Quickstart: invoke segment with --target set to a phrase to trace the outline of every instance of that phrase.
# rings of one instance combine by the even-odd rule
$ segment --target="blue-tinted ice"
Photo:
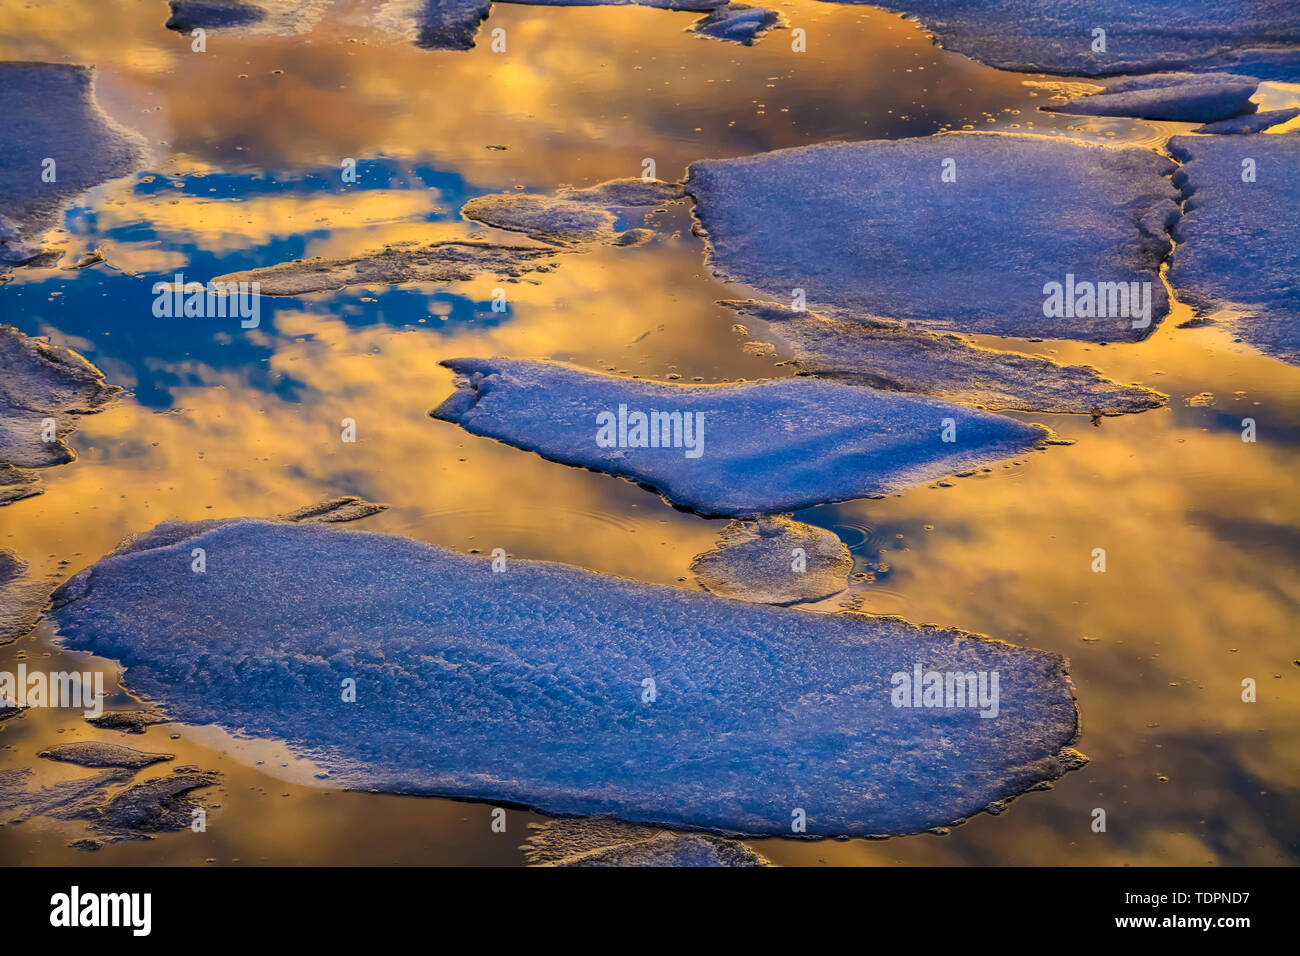
[[[691,164],[686,186],[711,249],[711,265],[721,277],[755,286],[780,303],[792,302],[802,289],[807,304],[870,317],[909,320],[956,331],[1012,336],[1104,341],[1141,340],[1152,332],[1168,307],[1158,268],[1171,247],[1167,228],[1178,218],[1177,192],[1167,177],[1174,164],[1146,149],[1102,147],[1022,135],[954,134],[915,139],[828,144]],[[1123,299],[1095,296],[1091,306],[1078,295],[1066,295],[1078,308],[1056,308],[1048,288],[1052,282],[1062,289],[1106,285],[1126,294]]]
[[[1004,459],[1041,445],[1049,437],[1045,428],[937,400],[806,378],[795,378],[726,385],[671,385],[598,374],[547,362],[465,358],[442,363],[461,374],[457,391],[432,412],[432,416],[557,461],[626,477],[659,491],[669,502],[705,515],[751,516],[900,491],[909,486]]]
[[[512,561],[498,574],[491,562],[403,538],[308,525],[241,519],[227,522],[165,523],[79,574],[56,593],[54,615],[64,645],[121,661],[128,689],[163,705],[173,719],[282,741],[327,769],[337,785],[513,802],[560,814],[613,815],[625,820],[740,833],[789,835],[802,810],[808,835],[910,833],[959,821],[1077,767],[1077,713],[1064,661],[1052,654],[891,618],[819,614],[747,604],[541,562]],[[976,707],[895,707],[895,676],[919,665],[926,672],[998,675],[997,717],[984,717]],[[195,547],[206,552],[206,573],[190,570]],[[343,700],[349,680],[355,681],[356,702]]]

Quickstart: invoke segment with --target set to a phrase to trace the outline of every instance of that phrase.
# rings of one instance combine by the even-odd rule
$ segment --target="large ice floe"
[[[1300,204],[1300,133],[1241,137],[1174,137],[1169,144],[1170,153],[1183,163],[1174,178],[1187,196],[1183,216],[1173,231],[1178,243],[1170,271],[1171,285],[1204,317],[1222,311],[1242,338],[1266,352],[1292,363],[1300,363]]]
[[[135,168],[140,155],[138,139],[111,123],[94,101],[90,68],[60,63],[0,62],[4,133],[0,141],[0,253],[0,269],[30,261],[42,252],[38,243],[43,233],[56,225],[60,211],[76,195],[93,186],[126,175]]]
[[[1085,75],[1103,75],[1185,69],[1208,70],[1234,69],[1268,79],[1300,79],[1300,5],[1293,0],[1249,0],[1243,3],[1226,3],[1221,0],[1027,0],[879,0],[873,4],[916,17],[946,48],[993,66],[1010,70]],[[869,2],[865,0],[830,0],[834,2]]]
[[[1044,357],[978,347],[953,333],[935,333],[879,321],[844,321],[780,305],[749,300],[721,300],[740,315],[769,323],[766,335],[793,353],[792,363],[804,372],[873,388],[911,392],[996,410],[1114,415],[1144,411],[1164,405],[1167,396],[1139,385],[1124,385],[1105,378],[1093,367],[1061,364]]]
[[[56,592],[53,612],[63,645],[121,661],[128,689],[165,707],[172,719],[285,742],[341,786],[511,802],[565,815],[611,815],[627,821],[737,833],[814,836],[903,834],[951,824],[1053,780],[1085,760],[1073,747],[1079,722],[1065,661],[1056,655],[894,618],[819,614],[731,601],[673,588],[642,584],[551,563],[514,561],[498,574],[489,558],[464,555],[397,536],[345,531],[322,525],[238,519],[194,524],[168,522],[129,541]],[[195,548],[206,552],[206,573],[190,570]]]
[[[1167,311],[1167,296],[1158,271],[1171,246],[1168,229],[1178,217],[1177,192],[1168,177],[1175,165],[1147,149],[1105,147],[1026,135],[952,134],[915,139],[824,144],[728,160],[707,160],[691,164],[686,187],[710,250],[710,264],[720,277],[752,286],[784,303],[796,299],[801,289],[808,305],[840,310],[845,318],[868,317],[910,321],[961,332],[1096,341],[1133,341],[1147,337]]]
[[[1104,116],[1126,116],[1157,120],[1208,123],[1254,111],[1258,107],[1250,101],[1258,86],[1258,80],[1250,77],[1227,74],[1170,73],[1138,77],[1121,81],[1100,92],[1074,97],[1063,104],[1050,105],[1042,108],[1055,112]]]
[[[742,517],[783,512],[816,504],[882,495],[1040,447],[1051,435],[1042,427],[940,401],[807,378],[793,378],[724,385],[674,385],[603,375],[549,362],[464,358],[442,362],[458,373],[457,390],[431,413],[433,417],[560,462],[628,478],[660,492],[669,502],[701,514]]]
[[[105,383],[102,373],[75,351],[48,343],[45,339],[29,337],[11,326],[0,324],[0,506],[43,491],[33,470],[70,462],[75,457],[65,439],[77,429],[79,416],[99,412],[121,394],[122,388]]]

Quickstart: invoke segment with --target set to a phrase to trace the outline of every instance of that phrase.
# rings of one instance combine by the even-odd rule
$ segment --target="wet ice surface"
[[[1171,247],[1167,229],[1178,217],[1177,192],[1167,178],[1174,165],[1149,150],[1108,148],[1025,136],[957,134],[915,139],[815,145],[731,160],[708,160],[691,164],[687,186],[710,248],[710,265],[721,278],[744,282],[786,303],[802,288],[808,303],[893,320],[908,320],[962,332],[1099,341],[1135,341],[1147,337],[1167,311],[1167,296],[1157,270]],[[1094,283],[1145,283],[1150,315],[1087,315],[1084,307],[1073,317],[1046,315],[1047,283],[1066,284],[1067,276]],[[956,181],[943,182],[945,167]]]
[[[499,574],[491,562],[399,537],[248,519],[193,527],[174,522],[136,538],[71,581],[57,594],[55,614],[66,646],[121,660],[130,689],[165,705],[178,722],[217,725],[284,742],[329,770],[336,785],[515,802],[555,813],[616,816],[628,821],[741,833],[789,834],[794,810],[805,811],[808,835],[907,833],[955,822],[1078,767],[1076,710],[1063,659],[1054,655],[891,618],[818,614],[752,605],[601,575],[555,564],[514,560]],[[920,664],[927,670],[1000,673],[998,716],[986,719],[976,708],[899,708],[891,704],[892,676]],[[191,548],[206,549],[207,572],[190,571]],[[176,607],[202,608],[202,614],[177,618]],[[347,680],[355,680],[356,701],[343,700]]]
[[[372,253],[340,258],[313,258],[227,274],[213,279],[214,283],[257,282],[263,295],[291,296],[314,292],[337,290],[352,285],[393,284],[420,281],[452,282],[469,280],[483,274],[513,279],[535,271],[545,271],[551,267],[549,259],[556,251],[546,247],[517,246],[468,241],[441,241],[423,245],[414,243],[396,244]]]
[[[142,752],[122,745],[97,741],[82,741],[54,745],[37,753],[38,757],[60,762],[72,763],[84,767],[97,768],[112,767],[138,769],[157,763],[174,759],[173,755]]]
[[[40,253],[40,236],[55,224],[60,210],[71,198],[93,186],[129,173],[139,161],[138,141],[108,121],[95,102],[92,93],[92,71],[88,67],[53,63],[0,62],[0,97],[6,132],[0,138],[0,168],[6,171],[0,179],[0,273],[8,265],[25,263]]]
[[[169,722],[165,717],[152,711],[109,711],[97,717],[86,718],[87,722],[99,729],[117,730],[126,733],[139,735],[144,733],[146,727]]]
[[[1130,116],[1159,120],[1208,123],[1225,119],[1256,109],[1251,99],[1259,84],[1253,77],[1216,73],[1207,74],[1169,73],[1124,80],[1107,87],[1104,91],[1072,98],[1065,103],[1043,107],[1055,112],[1108,116]]]
[[[817,504],[892,493],[921,482],[967,470],[1041,446],[1050,436],[1043,427],[933,400],[805,378],[710,386],[671,385],[602,375],[551,363],[509,360],[451,359],[442,363],[460,374],[458,389],[430,415],[554,460],[626,477],[659,491],[669,502],[705,515],[749,516],[782,512]],[[666,424],[658,418],[651,447],[650,414],[679,414],[678,428],[660,441]],[[944,440],[943,431],[951,424],[953,441]]]
[[[1166,397],[1144,386],[1115,383],[1088,366],[1063,365],[1045,357],[981,348],[951,333],[933,333],[877,321],[846,321],[754,300],[723,300],[723,304],[745,317],[770,323],[764,338],[774,339],[792,351],[794,364],[805,372],[869,387],[930,395],[944,400],[976,405],[995,411],[1006,410],[1112,415],[1138,412],[1162,406]]]
[[[822,600],[846,590],[848,574],[853,570],[853,558],[839,537],[830,531],[780,516],[770,516],[747,522],[733,521],[721,532],[717,546],[694,559],[690,567],[700,584],[709,591],[722,597],[767,604],[788,605]]]
[[[1300,363],[1300,244],[1295,240],[1300,233],[1300,134],[1292,133],[1241,138],[1180,136],[1170,140],[1169,152],[1183,164],[1174,177],[1189,197],[1174,234],[1178,242],[1169,277],[1179,294],[1205,315],[1226,309],[1235,316],[1232,329],[1246,341],[1285,361]]]
[[[1246,134],[1259,133],[1288,121],[1300,115],[1300,107],[1257,112],[1253,114],[1227,119],[1202,126],[1192,131],[1195,133],[1208,134]]]
[[[559,819],[531,825],[529,838],[522,848],[529,865],[563,867],[625,866],[767,866],[769,861],[740,843],[710,835],[678,833],[602,819],[584,820]]]
[[[621,212],[639,223],[651,209],[661,208],[666,202],[683,197],[683,189],[678,185],[655,180],[622,179],[580,189],[562,189],[551,195],[510,192],[475,197],[463,206],[461,212],[466,218],[498,228],[525,233],[531,238],[563,246],[586,242],[616,242],[629,231],[617,229]]]
[[[386,510],[388,506],[367,501],[357,496],[344,496],[326,500],[291,511],[280,516],[284,520],[296,522],[312,522],[339,523],[362,519]]]
[[[1291,0],[1253,0],[1248,4],[1226,4],[1216,0],[1181,0],[1169,3],[1135,3],[1131,0],[1055,0],[1049,5],[1040,0],[886,0],[878,5],[914,16],[947,48],[993,66],[1013,70],[1089,75],[1099,75],[1181,69],[1214,70],[1271,65],[1269,73],[1248,70],[1255,76],[1300,79],[1300,7]],[[1095,49],[1097,27],[1106,30],[1104,49]]]
[[[0,324],[0,506],[42,492],[35,475],[28,470],[69,463],[75,456],[65,440],[77,429],[79,416],[100,412],[123,392],[120,387],[106,383],[101,372],[79,354],[67,348],[25,335],[12,326]]]
[[[692,32],[717,39],[749,45],[770,31],[786,24],[780,13],[763,8],[728,2],[697,21],[689,28]]]

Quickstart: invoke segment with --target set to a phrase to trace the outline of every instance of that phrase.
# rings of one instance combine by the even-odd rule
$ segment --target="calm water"
[[[1062,81],[991,70],[940,50],[914,25],[882,11],[802,1],[774,4],[809,34],[809,53],[793,54],[785,31],[745,49],[683,33],[695,15],[647,9],[495,7],[487,28],[505,27],[509,53],[424,51],[370,26],[367,3],[341,4],[308,34],[293,37],[209,35],[206,55],[163,27],[165,3],[63,2],[0,10],[0,58],[94,63],[104,110],[148,139],[150,157],[140,174],[82,196],[55,239],[72,254],[102,246],[112,268],[19,270],[0,290],[0,319],[79,350],[134,396],[86,421],[72,440],[79,462],[43,473],[47,494],[0,510],[0,543],[28,559],[37,573],[71,574],[159,520],[277,514],[329,495],[358,494],[392,508],[357,525],[457,548],[506,551],[689,589],[690,558],[709,547],[723,524],[678,512],[627,482],[545,461],[426,417],[452,386],[438,360],[467,354],[559,359],[625,374],[711,382],[790,375],[777,358],[745,354],[722,299],[748,293],[709,276],[684,203],[658,216],[667,238],[644,246],[568,256],[538,282],[509,285],[509,312],[491,311],[493,281],[369,288],[263,302],[261,328],[244,332],[233,320],[153,318],[151,286],[182,270],[190,281],[303,256],[352,254],[393,242],[495,234],[458,217],[467,197],[518,187],[539,191],[640,174],[644,157],[672,180],[692,161],[838,139],[889,138],[965,129],[1020,130],[1158,147],[1183,125],[1059,116],[1037,112]],[[837,530],[872,577],[816,608],[852,607],[976,631],[1071,657],[1090,765],[995,817],[983,815],[947,834],[869,841],[753,841],[775,863],[1268,864],[1300,860],[1300,644],[1294,630],[1300,596],[1300,372],[1234,341],[1230,326],[1177,329],[1191,313],[1181,304],[1146,343],[1125,346],[984,339],[980,343],[1041,352],[1168,392],[1169,408],[1121,419],[1029,415],[1076,441],[979,476],[890,498],[809,509],[798,517]],[[208,828],[86,853],[68,848],[83,826],[37,819],[0,825],[0,860],[27,863],[517,863],[532,814],[511,810],[506,835],[489,832],[490,805],[323,790],[280,748],[235,745],[216,730],[155,726],[140,738],[95,731],[69,712],[33,710],[0,729],[0,767],[34,767],[43,781],[88,773],[33,756],[58,740],[103,737],[224,773]],[[0,668],[84,669],[86,659],[53,649],[49,623],[0,652]],[[1300,87],[1264,86],[1259,97],[1268,108],[1300,101]],[[344,187],[337,173],[344,157],[357,158],[361,182]],[[358,443],[338,442],[340,419],[356,419]],[[1260,422],[1257,445],[1239,439],[1244,416]],[[1240,702],[1241,678],[1258,680],[1258,703]],[[1090,573],[1094,547],[1107,548],[1109,573]],[[1107,809],[1108,833],[1090,832],[1094,807]],[[111,662],[92,658],[112,686],[121,674]]]

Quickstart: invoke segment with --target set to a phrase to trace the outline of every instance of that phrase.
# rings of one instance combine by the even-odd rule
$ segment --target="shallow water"
[[[878,10],[805,1],[773,5],[809,33],[809,53],[795,55],[783,30],[746,49],[683,33],[697,15],[648,9],[496,6],[485,28],[505,27],[509,51],[427,52],[369,26],[366,3],[342,4],[304,37],[210,35],[205,55],[162,27],[166,5],[83,3],[10,5],[0,13],[0,58],[94,63],[104,110],[148,139],[151,158],[142,173],[83,195],[56,238],[73,254],[102,245],[112,267],[21,269],[0,290],[0,319],[78,350],[135,396],[81,423],[75,464],[43,471],[46,494],[0,509],[0,540],[43,573],[71,574],[159,520],[278,514],[329,495],[357,494],[392,507],[354,527],[402,534],[454,548],[554,560],[657,583],[693,587],[687,567],[726,524],[679,512],[630,482],[544,461],[426,416],[452,389],[441,359],[474,355],[551,358],[626,374],[716,382],[790,375],[780,359],[743,353],[734,313],[714,303],[749,291],[711,278],[685,202],[658,216],[664,239],[568,256],[538,281],[412,284],[262,301],[261,327],[243,331],[233,319],[155,319],[150,286],[182,269],[189,281],[304,256],[348,254],[400,240],[510,235],[459,220],[465,198],[518,187],[539,191],[640,174],[648,156],[662,179],[677,179],[690,161],[839,139],[892,138],[961,129],[1020,130],[1156,147],[1190,125],[1042,114],[1037,108],[1069,81],[995,71],[938,49],[916,25]],[[1170,407],[1121,419],[1028,415],[1075,441],[978,475],[888,498],[809,509],[797,517],[840,533],[869,577],[816,609],[846,606],[985,633],[1069,656],[1091,764],[996,816],[982,815],[948,833],[878,841],[751,841],[774,863],[1270,864],[1300,860],[1300,671],[1294,627],[1300,596],[1300,371],[1233,341],[1230,326],[1178,329],[1191,312],[1180,304],[1146,343],[1111,346],[982,338],[979,344],[1039,352],[1169,393]],[[35,751],[69,738],[114,740],[224,773],[207,830],[77,852],[82,825],[35,819],[0,824],[0,860],[28,863],[518,863],[532,813],[510,810],[507,834],[490,832],[490,805],[327,790],[275,746],[252,750],[214,730],[157,725],[139,737],[94,730],[68,711],[33,710],[0,726],[0,767],[33,767],[50,780],[87,772],[34,759]],[[0,651],[0,668],[69,669],[49,623]],[[1266,84],[1257,98],[1269,109],[1300,102],[1300,89]],[[359,184],[338,183],[343,158],[358,159]],[[1259,443],[1241,442],[1241,418],[1259,421]],[[356,419],[358,443],[339,442],[341,419]],[[1258,703],[1240,701],[1242,678],[1258,680]],[[1108,573],[1090,572],[1095,547],[1107,549]],[[1107,810],[1108,832],[1090,831],[1095,807]],[[507,289],[508,312],[490,309],[496,287]]]

